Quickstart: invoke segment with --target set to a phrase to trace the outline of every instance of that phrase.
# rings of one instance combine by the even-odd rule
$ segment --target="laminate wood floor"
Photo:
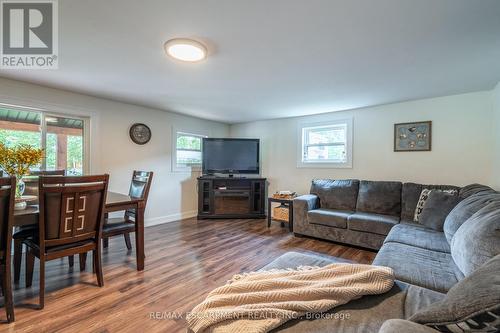
[[[136,272],[134,250],[128,254],[122,237],[112,238],[108,249],[104,249],[103,260],[105,285],[101,288],[97,287],[95,277],[91,272],[91,263],[89,259],[86,271],[81,273],[75,257],[75,267],[70,270],[67,259],[48,262],[46,273],[46,291],[45,308],[39,311],[34,308],[38,302],[38,259],[35,264],[35,277],[32,288],[25,289],[23,277],[20,284],[14,288],[16,323],[6,324],[4,308],[0,308],[0,332],[185,332],[184,320],[176,317],[190,310],[203,299],[210,290],[223,284],[237,273],[256,270],[288,251],[323,254],[350,259],[362,263],[371,263],[375,256],[373,252],[313,239],[295,237],[276,222],[268,229],[265,220],[205,220],[187,219],[180,221],[146,228],[145,236],[146,252],[146,269],[142,272]],[[24,259],[22,274],[24,278]]]

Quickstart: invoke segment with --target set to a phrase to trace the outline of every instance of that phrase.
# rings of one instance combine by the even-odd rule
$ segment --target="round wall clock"
[[[140,145],[144,145],[150,141],[152,135],[151,130],[147,125],[141,123],[137,123],[132,125],[129,132],[131,140],[135,143]]]

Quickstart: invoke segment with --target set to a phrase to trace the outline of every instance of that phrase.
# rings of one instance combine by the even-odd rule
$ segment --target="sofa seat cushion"
[[[389,292],[380,295],[366,296],[335,308],[321,315],[302,318],[290,321],[272,331],[292,333],[311,332],[319,333],[332,332],[355,333],[359,332],[370,333],[377,333],[384,321],[393,318],[406,318],[426,307],[442,299],[445,295],[422,288],[404,283],[396,280],[393,287]],[[347,262],[344,259],[292,252],[288,252],[261,269],[261,270],[294,268],[300,266],[323,266],[336,262]]]
[[[387,235],[393,226],[399,223],[399,218],[394,216],[378,214],[366,213],[358,212],[353,214],[348,217],[348,228],[351,230],[361,231],[366,232],[383,235]]]
[[[385,239],[384,244],[391,242],[399,243],[407,245],[439,252],[450,253],[450,246],[446,239],[444,233],[432,230],[416,224],[399,223],[393,227]]]
[[[307,215],[309,223],[322,225],[339,228],[343,228],[343,229],[347,228],[347,218],[354,213],[351,211],[342,211],[320,208],[322,209],[317,209],[309,211]]]
[[[410,320],[430,326],[437,327],[440,331],[453,332],[459,327],[464,331],[485,332],[497,332],[500,327],[500,273],[500,254],[490,260],[456,285],[452,287],[442,300],[434,303],[411,316]]]
[[[386,215],[400,216],[401,210],[401,193],[402,183],[398,182],[384,181],[361,181],[359,187],[359,192],[357,200],[356,211]]]
[[[323,208],[350,211],[355,210],[357,200],[359,185],[359,180],[350,179],[344,180],[321,179],[317,179],[312,181],[310,193],[318,196],[320,201],[320,206]]]
[[[454,263],[450,254],[421,248],[394,242],[390,242],[383,245],[376,257],[373,263],[375,265],[391,267],[394,271],[396,279],[412,284],[440,292],[446,292],[463,277],[459,270]]]

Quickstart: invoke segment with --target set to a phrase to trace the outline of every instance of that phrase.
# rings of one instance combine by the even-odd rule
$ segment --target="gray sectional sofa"
[[[323,181],[313,181],[312,194],[300,197],[294,203],[296,232],[303,234],[375,248],[381,247],[373,264],[393,268],[396,279],[395,285],[388,293],[372,296],[366,296],[332,310],[330,315],[312,319],[300,319],[291,321],[276,330],[282,332],[375,332],[383,333],[412,332],[432,333],[439,332],[498,332],[500,328],[500,194],[489,187],[474,184],[461,188],[446,186],[437,186],[433,188],[458,190],[459,202],[446,217],[442,231],[436,231],[414,223],[408,220],[412,215],[421,190],[429,186],[388,182],[376,183],[356,180],[338,181]],[[277,259],[263,269],[298,267],[302,265],[322,266],[339,261],[336,258],[291,252]],[[385,191],[395,191],[397,195],[391,195]]]
[[[273,331],[287,333],[325,333],[329,332],[348,333],[413,333],[464,332],[483,332],[479,330],[468,331],[462,329],[467,321],[474,320],[476,316],[480,316],[492,326],[496,324],[497,328],[485,332],[498,332],[500,328],[500,283],[500,255],[497,255],[468,277],[460,281],[447,293],[440,293],[420,286],[407,283],[397,280],[390,291],[380,295],[366,296],[335,308],[328,312],[311,318],[302,318],[291,320]],[[289,252],[263,268],[263,270],[288,268],[302,265],[323,266],[340,261],[335,258],[293,252]],[[482,311],[478,311],[478,303],[484,300],[485,308],[491,309],[486,314]],[[477,325],[486,326],[476,319]],[[453,323],[458,322],[460,327]]]
[[[310,194],[301,196],[294,200],[294,234],[299,235],[305,235],[363,247],[378,250],[393,227],[401,223],[412,224],[414,214],[422,189],[457,190],[460,197],[473,193],[475,185],[467,187],[463,190],[456,186],[444,185],[428,185],[387,181],[341,180],[320,179],[312,181]]]

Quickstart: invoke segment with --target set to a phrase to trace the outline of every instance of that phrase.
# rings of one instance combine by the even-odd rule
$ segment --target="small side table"
[[[272,203],[279,203],[284,206],[288,207],[289,213],[288,223],[290,232],[293,232],[293,199],[281,199],[270,197],[268,199],[268,229],[271,225],[272,220],[273,222],[272,213]],[[280,220],[279,220],[274,220],[282,223],[284,222]]]

